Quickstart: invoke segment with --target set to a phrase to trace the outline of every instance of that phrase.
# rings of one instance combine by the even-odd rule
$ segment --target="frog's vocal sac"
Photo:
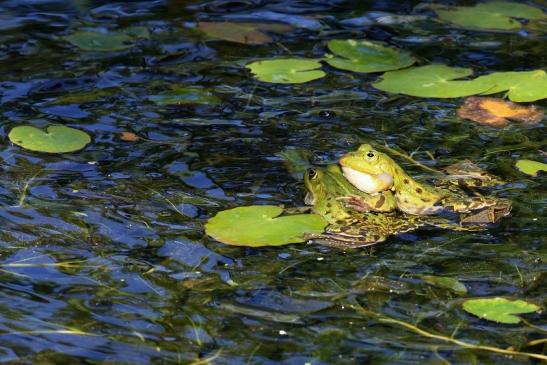
[[[440,213],[444,210],[460,213],[466,213],[492,206],[497,204],[496,199],[473,196],[467,196],[465,193],[448,189],[440,188],[416,181],[409,175],[392,159],[386,154],[376,150],[369,144],[363,144],[355,151],[349,152],[341,157],[340,162],[344,175],[350,183],[360,190],[372,194],[389,190],[393,191],[398,209],[406,213],[416,215],[428,215]]]

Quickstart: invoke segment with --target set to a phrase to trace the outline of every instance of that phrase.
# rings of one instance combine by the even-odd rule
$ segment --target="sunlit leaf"
[[[497,297],[499,298],[482,298],[466,300],[463,304],[463,309],[472,314],[481,318],[501,323],[512,324],[520,323],[521,319],[514,314],[521,314],[530,313],[538,311],[540,307],[534,304],[521,300],[511,300]]]
[[[415,60],[408,52],[389,47],[377,42],[350,40],[332,40],[328,42],[328,48],[335,56],[326,58],[325,61],[333,67],[354,72],[380,72],[399,69],[412,65]]]
[[[264,206],[254,206],[238,207],[220,212],[208,221],[205,227],[207,234],[221,242],[232,245],[257,247],[262,246],[276,246],[305,241],[304,234],[321,234],[328,223],[321,216],[313,214],[301,214],[278,217],[284,210],[277,206],[266,205]]]
[[[522,23],[516,19],[538,20],[547,18],[547,15],[541,10],[537,8],[514,2],[494,1],[490,2],[480,3],[471,7],[464,7],[434,8],[440,19],[460,26],[466,28],[489,29],[512,30],[522,28]]]
[[[419,67],[414,67],[396,71],[391,71],[384,74],[379,82],[373,83],[374,87],[383,91],[421,97],[446,98],[453,98],[477,94],[486,91],[489,87],[489,85],[472,81],[453,81],[455,80],[472,75],[472,69],[451,67],[444,65],[436,64]]]
[[[259,81],[288,84],[295,83],[303,83],[324,77],[326,73],[320,70],[321,64],[319,60],[309,59],[288,58],[286,59],[280,59],[257,61],[246,65]]]
[[[172,88],[172,90],[166,91],[156,95],[149,96],[148,99],[158,105],[178,105],[198,104],[217,105],[222,101],[211,92],[206,89],[194,87],[181,87],[177,86]]]
[[[120,133],[120,140],[128,142],[135,142],[140,140],[140,137],[134,133],[132,132],[124,131]]]
[[[522,159],[524,160],[518,160],[516,164],[517,169],[526,174],[529,175],[536,177],[539,171],[547,172],[547,164],[541,162],[530,160],[526,160]]]
[[[91,140],[90,136],[86,133],[80,130],[60,125],[50,125],[45,132],[33,126],[22,126],[14,127],[10,132],[8,136],[11,142],[24,148],[29,150],[42,152],[55,153],[63,153],[76,151],[85,147]]]
[[[473,96],[467,98],[462,106],[457,111],[459,117],[472,120],[478,123],[498,127],[503,127],[509,124],[509,120],[530,124],[534,124],[540,122],[544,116],[543,112],[535,106],[523,106],[501,99],[485,97],[477,97]]]
[[[491,86],[481,94],[492,94],[507,91],[507,95],[511,101],[518,102],[530,102],[547,98],[547,73],[542,70],[532,70],[534,71],[511,72],[498,72],[478,77],[475,81],[477,83]]]
[[[92,51],[115,51],[127,49],[132,47],[135,45],[135,41],[140,38],[148,38],[149,34],[148,29],[144,27],[129,27],[124,29],[115,31],[111,31],[103,29],[79,30],[72,34],[64,37],[65,40],[78,47],[83,50]]]
[[[264,32],[284,33],[292,31],[294,29],[291,25],[276,23],[247,23],[225,22],[198,22],[198,29],[202,31],[211,37],[238,43],[249,44],[264,44],[272,42],[274,40]]]
[[[425,281],[430,284],[441,288],[448,289],[458,294],[467,294],[467,289],[465,285],[456,279],[450,277],[436,276],[428,275],[424,275],[420,277]]]

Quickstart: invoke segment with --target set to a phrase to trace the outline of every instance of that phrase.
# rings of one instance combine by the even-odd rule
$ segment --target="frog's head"
[[[360,190],[369,193],[375,193],[390,189],[392,187],[397,165],[389,156],[376,150],[370,144],[364,144],[356,151],[346,153],[340,160],[340,164],[346,178],[356,187]]]
[[[315,202],[321,199],[325,199],[327,194],[327,193],[324,187],[324,172],[320,169],[310,168],[305,172],[304,179],[305,186],[307,193],[305,199],[305,203],[309,205],[314,205]]]

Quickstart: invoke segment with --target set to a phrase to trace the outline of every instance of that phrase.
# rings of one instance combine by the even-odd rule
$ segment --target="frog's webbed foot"
[[[511,201],[506,199],[499,199],[495,205],[485,208],[476,212],[464,215],[460,220],[460,222],[463,226],[474,225],[484,225],[496,223],[502,218],[506,216],[510,213],[512,206]]]

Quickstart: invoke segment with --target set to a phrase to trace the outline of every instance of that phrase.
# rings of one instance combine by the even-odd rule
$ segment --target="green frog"
[[[443,218],[412,215],[406,215],[399,212],[387,213],[364,213],[357,211],[345,201],[344,197],[349,194],[353,194],[363,200],[368,201],[371,205],[378,199],[390,199],[381,194],[371,195],[356,192],[354,187],[344,178],[340,169],[337,165],[330,165],[326,168],[312,168],[307,170],[304,177],[307,194],[305,200],[306,204],[312,205],[312,211],[324,217],[329,224],[325,232],[319,235],[311,235],[307,237],[316,242],[331,246],[347,248],[354,248],[368,246],[384,241],[390,236],[411,231],[425,225],[429,225],[458,230],[463,229],[459,224],[455,224]],[[464,230],[474,230],[475,228],[471,226]],[[394,200],[386,205],[394,204]]]
[[[499,202],[496,198],[477,196],[468,196],[462,191],[456,189],[435,187],[415,180],[410,176],[392,159],[386,154],[376,150],[370,144],[362,144],[358,150],[345,154],[340,160],[344,176],[356,187],[360,190],[370,194],[380,193],[389,190],[393,191],[398,209],[408,214],[415,215],[427,215],[436,214],[446,211],[461,213],[468,213],[494,206]]]
[[[383,191],[373,195],[362,192],[347,182],[347,181],[338,165],[332,164],[325,168],[309,169],[305,175],[305,182],[311,180],[316,179],[322,183],[316,188],[328,190],[329,199],[325,200],[324,204],[333,206],[335,203],[330,200],[336,200],[336,204],[341,206],[345,209],[352,209],[361,212],[389,212],[397,210],[397,204],[392,191]],[[319,194],[312,194],[309,188],[305,200],[306,204],[314,206],[313,197]],[[325,208],[325,212],[329,211]]]

